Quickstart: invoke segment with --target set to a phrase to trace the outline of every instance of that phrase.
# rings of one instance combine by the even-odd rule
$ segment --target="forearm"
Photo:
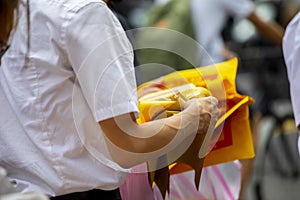
[[[170,117],[149,122],[142,124],[137,124],[132,114],[127,114],[99,122],[100,126],[102,129],[107,140],[107,145],[112,157],[117,163],[126,168],[131,167],[149,160],[155,159],[162,155],[174,150],[176,147],[176,156],[180,156],[191,144],[196,134],[206,134],[212,132],[217,121],[218,115],[218,102],[216,98],[212,97],[205,97],[201,98],[195,98],[186,102],[183,110],[179,113]]]
[[[284,33],[284,29],[279,24],[274,21],[266,21],[260,18],[256,13],[252,13],[248,18],[255,26],[262,35],[267,39],[275,43],[276,44],[280,45],[282,44],[282,40]]]
[[[280,45],[282,44],[282,40],[283,38],[284,32],[283,28],[276,23],[272,21],[268,22],[266,22],[266,28],[260,28],[260,31],[263,36],[273,42],[278,45]],[[269,30],[264,30],[264,29],[268,29]]]
[[[173,117],[157,120],[142,124],[138,124],[128,115],[124,115],[111,119],[106,120],[99,123],[107,139],[108,147],[114,160],[122,166],[128,168],[144,162],[148,160],[155,159],[178,146],[182,141],[188,137],[194,137],[197,131],[195,124],[193,124],[194,119],[188,119],[188,116],[183,116],[179,114]],[[180,125],[184,123],[184,126]]]

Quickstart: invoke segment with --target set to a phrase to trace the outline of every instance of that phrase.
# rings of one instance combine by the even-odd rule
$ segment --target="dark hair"
[[[14,26],[15,21],[16,14],[15,16],[15,11],[17,11],[18,5],[18,0],[0,0],[0,31],[1,29],[0,36],[0,42],[5,43],[6,43],[9,37],[10,33]]]
[[[108,4],[109,7],[113,9],[115,5],[114,3],[117,3],[122,1],[124,0],[109,0],[107,4]]]

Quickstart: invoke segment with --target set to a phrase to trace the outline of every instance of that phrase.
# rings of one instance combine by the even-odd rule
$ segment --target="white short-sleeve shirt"
[[[8,177],[16,182],[18,189],[23,192],[38,191],[53,196],[97,188],[107,190],[115,189],[121,185],[130,169],[123,169],[116,163],[112,161],[106,147],[103,134],[98,125],[99,121],[130,112],[138,112],[132,48],[119,22],[107,6],[102,0],[31,0],[30,5],[30,33],[28,38],[25,3],[21,1],[20,14],[20,20],[12,38],[11,47],[2,59],[0,71],[0,102],[1,106],[0,123],[0,163],[8,172]],[[29,51],[27,44],[29,40]]]

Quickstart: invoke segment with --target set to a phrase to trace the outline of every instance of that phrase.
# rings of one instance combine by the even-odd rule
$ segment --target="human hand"
[[[186,102],[184,106],[184,112],[190,115],[192,115],[194,120],[199,120],[197,132],[199,134],[204,134],[208,132],[210,127],[214,127],[217,121],[219,112],[218,109],[218,101],[215,97],[209,96],[210,97],[194,98]]]

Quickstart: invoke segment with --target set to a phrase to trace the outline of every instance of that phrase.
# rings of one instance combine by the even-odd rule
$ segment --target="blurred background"
[[[298,145],[298,134],[294,122],[289,93],[289,84],[287,79],[285,63],[283,58],[281,46],[272,43],[258,33],[254,25],[249,22],[249,20],[236,18],[230,16],[226,19],[222,33],[226,47],[236,54],[239,60],[239,65],[237,77],[237,87],[240,93],[251,96],[255,99],[255,103],[251,107],[251,117],[254,135],[256,142],[256,156],[246,183],[241,199],[258,200],[262,199],[266,200],[299,199],[300,193],[300,179],[299,175],[300,163]],[[124,0],[113,7],[123,17],[127,28],[138,28],[147,26],[147,22],[150,12],[155,6],[162,5],[169,0]],[[259,16],[267,20],[274,20],[284,28],[300,9],[300,0],[255,0],[256,10]],[[154,74],[148,73],[148,78],[146,74],[138,75],[142,72],[137,71],[138,84],[142,83],[165,74],[169,72],[156,70]],[[139,56],[135,55],[137,60],[136,65],[138,65]]]

